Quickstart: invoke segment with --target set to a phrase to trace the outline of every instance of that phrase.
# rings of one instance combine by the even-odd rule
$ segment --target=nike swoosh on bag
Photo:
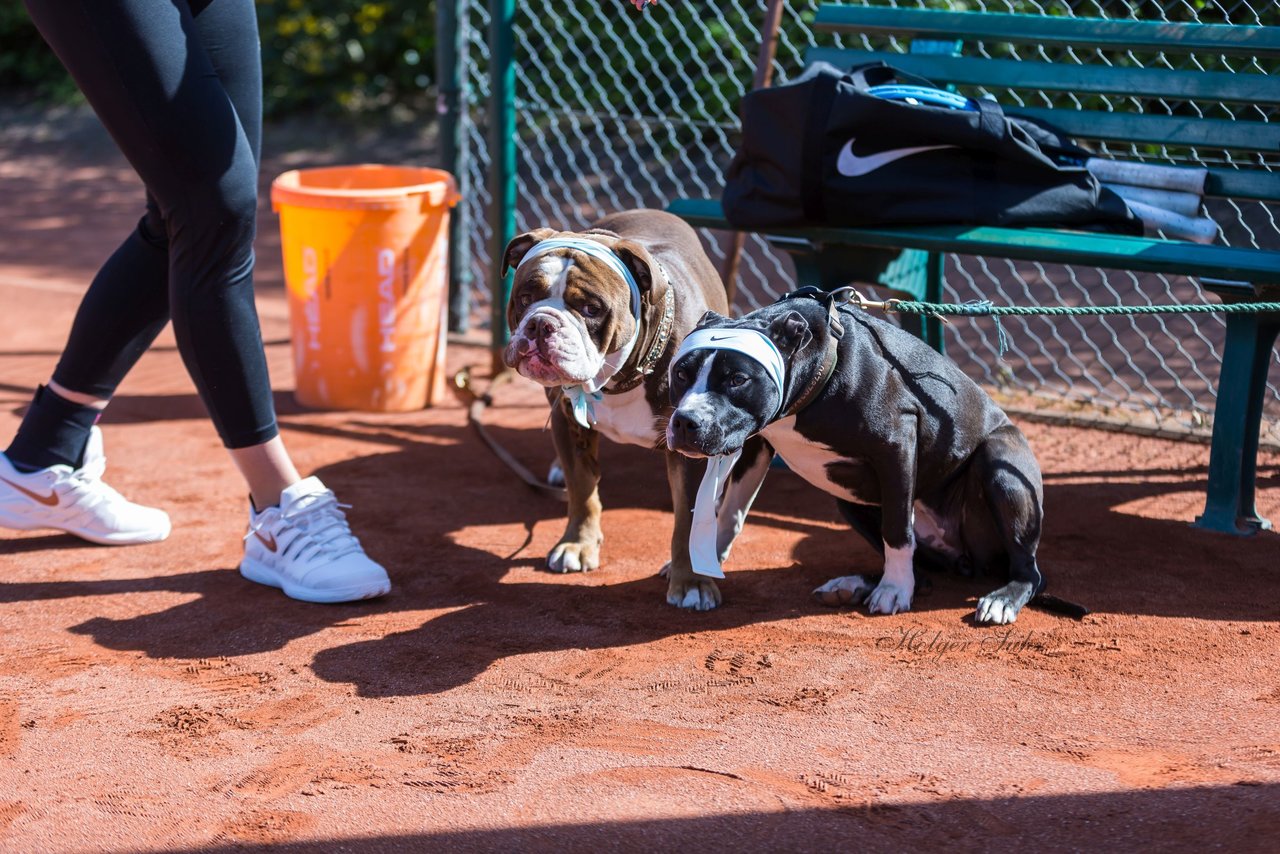
[[[857,177],[865,175],[899,159],[927,151],[959,147],[955,145],[938,145],[891,149],[864,156],[854,155],[852,147],[854,141],[852,137],[839,152],[836,167],[839,174],[848,177]]]

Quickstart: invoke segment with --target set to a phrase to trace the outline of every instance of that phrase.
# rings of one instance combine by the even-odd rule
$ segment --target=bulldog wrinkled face
[[[546,386],[579,384],[595,378],[602,370],[606,357],[628,343],[635,328],[629,286],[603,263],[589,257],[575,257],[569,250],[553,250],[518,268],[508,309],[508,323],[513,335],[504,353],[505,364],[524,376]]]
[[[780,402],[779,392],[762,365],[744,354],[729,350],[700,349],[689,352],[672,365],[670,385],[672,405],[676,408],[669,421],[666,436],[668,448],[690,457],[717,456],[739,450],[748,438],[763,428],[770,414],[778,409]]]

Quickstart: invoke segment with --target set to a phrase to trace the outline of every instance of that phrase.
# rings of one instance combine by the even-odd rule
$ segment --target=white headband
[[[583,238],[567,237],[558,237],[544,240],[536,244],[526,253],[517,266],[517,270],[531,260],[554,249],[565,248],[577,250],[604,262],[622,277],[629,287],[631,294],[631,309],[635,318],[639,323],[641,308],[641,296],[638,285],[631,271],[613,251],[598,242]]]
[[[779,408],[781,408],[785,394],[784,388],[785,360],[773,341],[761,331],[748,328],[733,328],[713,327],[694,330],[685,339],[671,363],[673,367],[679,359],[691,351],[701,349],[723,349],[742,353],[760,364],[765,368],[779,393]]]

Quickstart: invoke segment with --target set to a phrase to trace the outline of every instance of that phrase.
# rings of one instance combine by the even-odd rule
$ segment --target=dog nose
[[[672,417],[671,421],[672,431],[674,436],[678,442],[685,442],[690,441],[696,438],[699,431],[699,425],[697,421],[687,415],[677,412]]]
[[[529,320],[525,327],[525,332],[526,336],[542,339],[550,335],[553,330],[553,325],[549,319],[544,317],[534,317]]]

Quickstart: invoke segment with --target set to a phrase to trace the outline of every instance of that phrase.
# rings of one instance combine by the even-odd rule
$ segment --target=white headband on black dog
[[[689,553],[694,573],[712,578],[724,578],[717,547],[718,526],[717,509],[730,472],[743,451],[739,449],[731,454],[708,457],[707,468],[697,493],[690,536]],[[764,333],[754,328],[698,328],[686,337],[671,363],[672,369],[683,356],[695,350],[730,350],[747,356],[764,367],[779,394],[779,403],[774,415],[781,410],[784,400],[785,360],[773,341]]]

